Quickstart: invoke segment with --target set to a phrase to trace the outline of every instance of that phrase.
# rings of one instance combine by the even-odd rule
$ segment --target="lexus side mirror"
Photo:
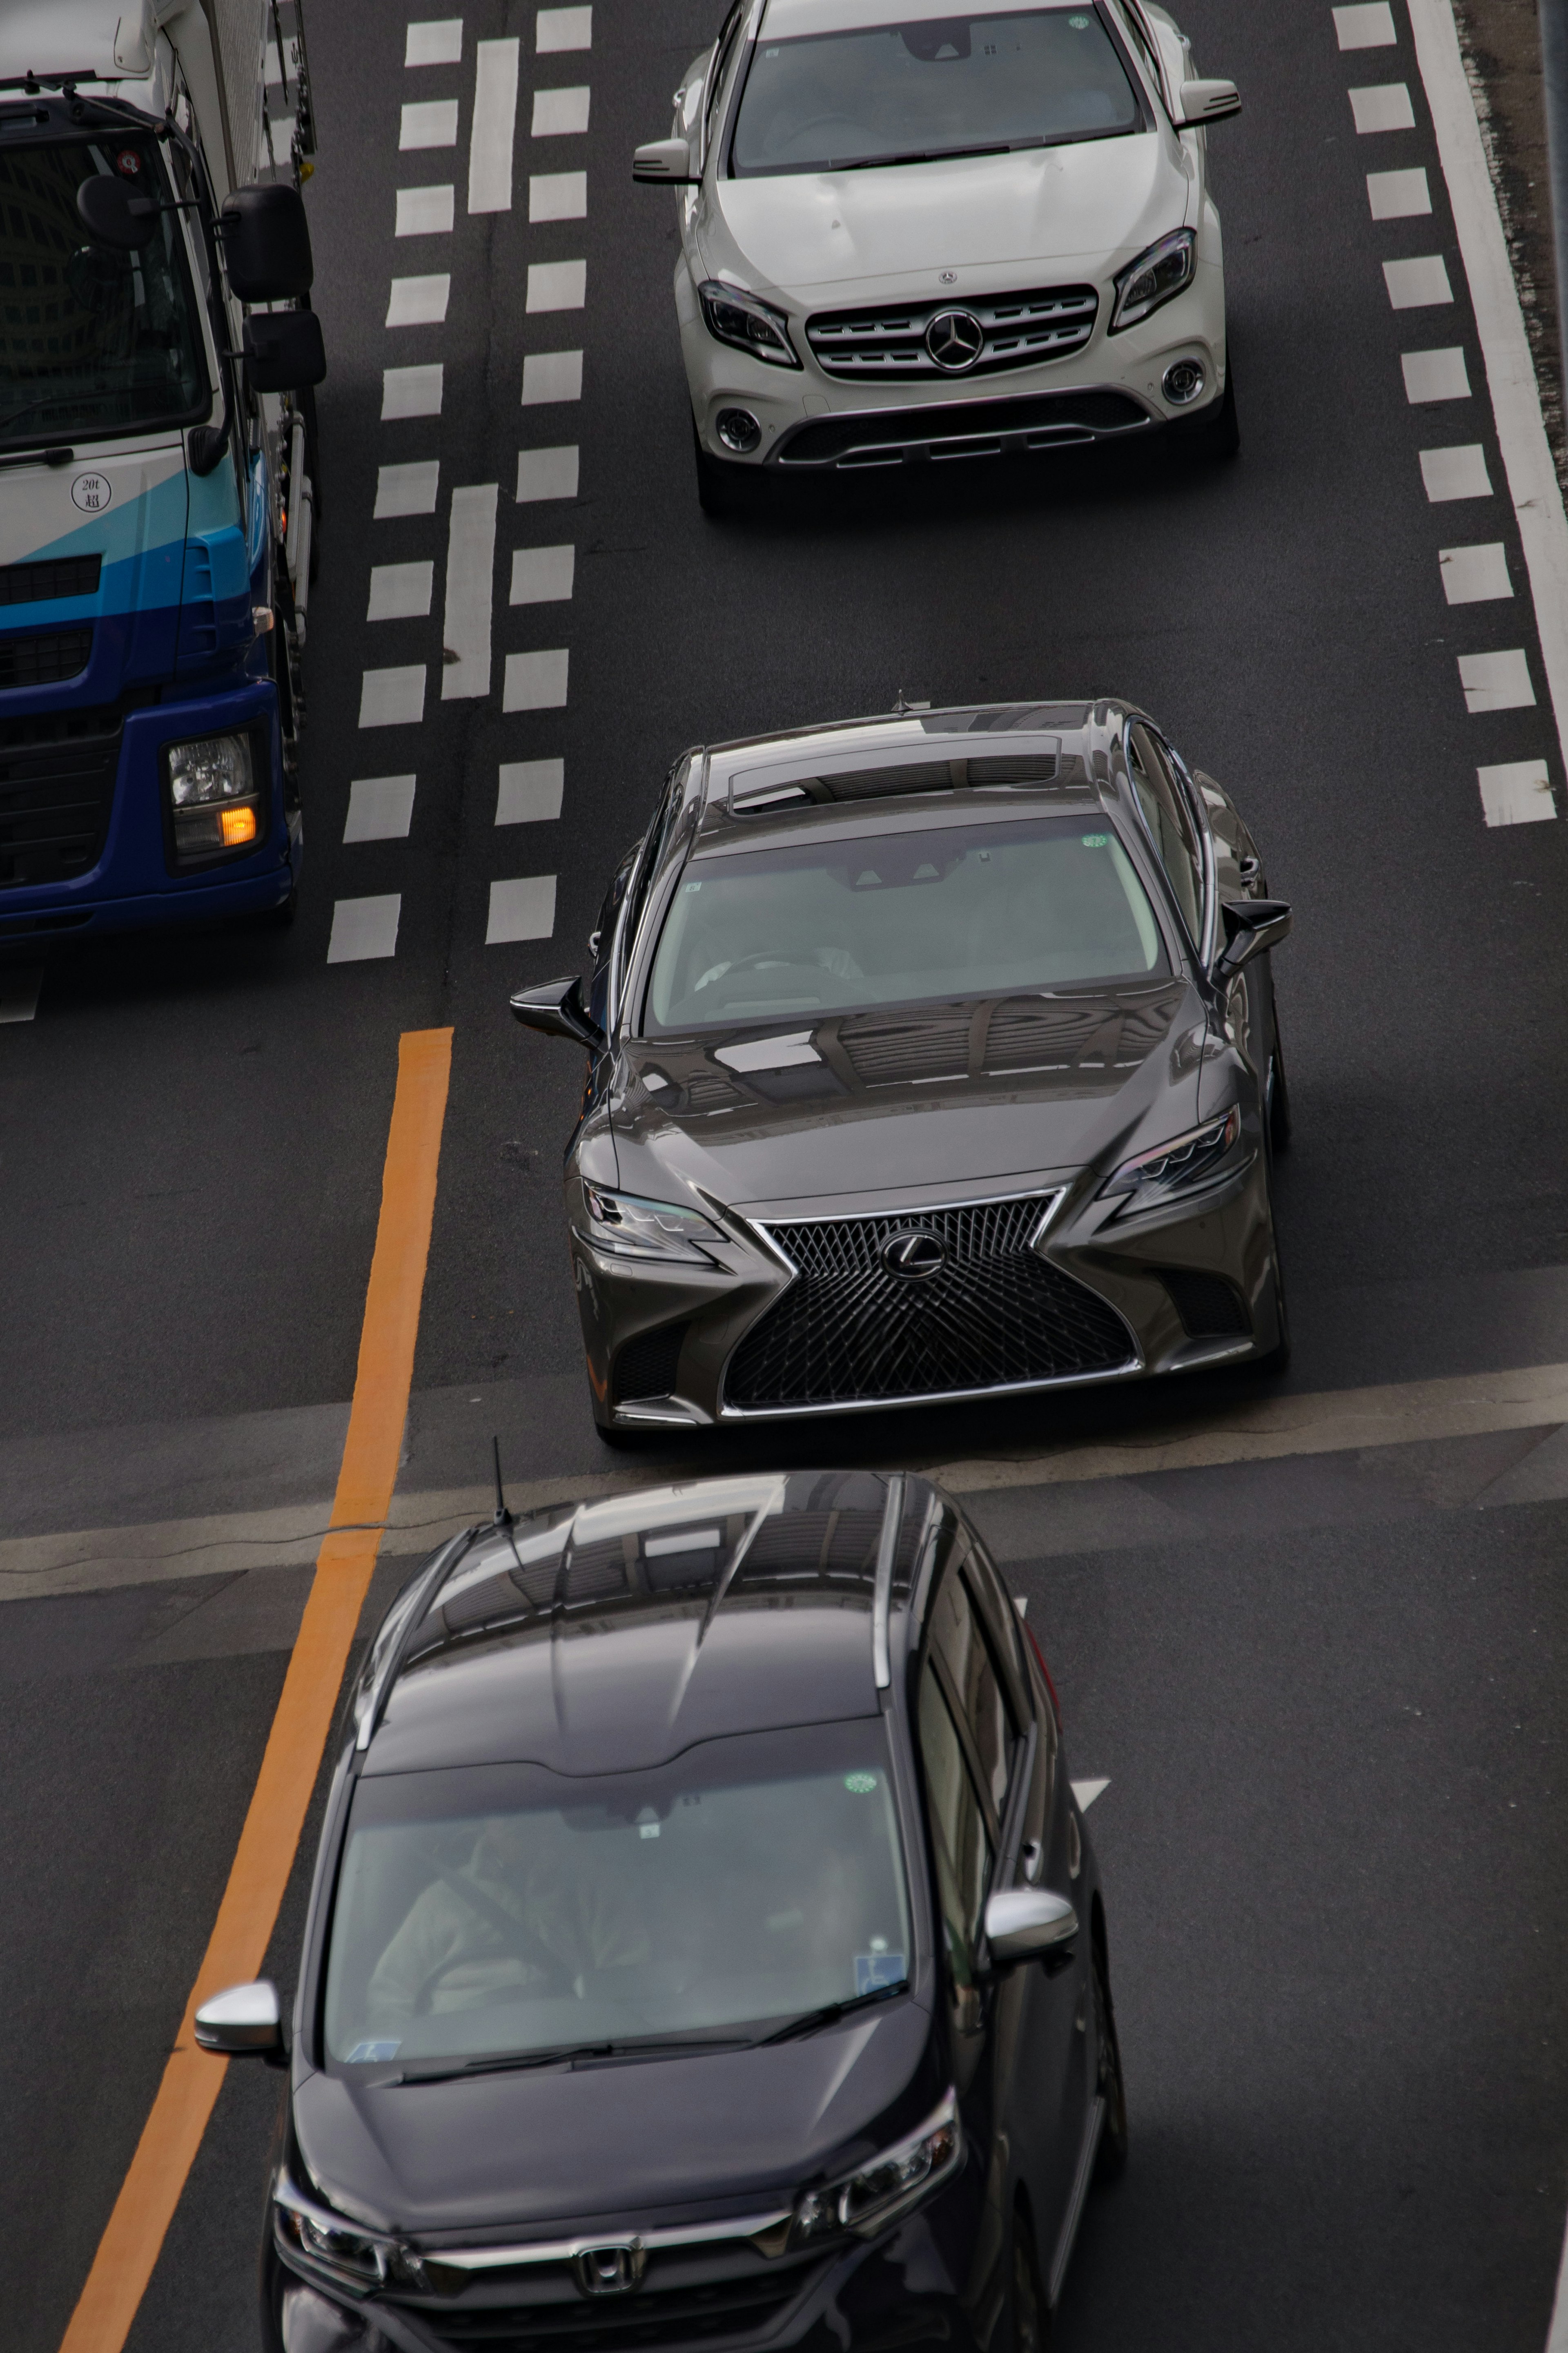
[[[1221,912],[1226,936],[1226,944],[1215,962],[1211,975],[1215,986],[1223,988],[1252,959],[1283,941],[1291,929],[1291,912],[1288,903],[1268,898],[1222,902]]]
[[[569,1039],[595,1054],[607,1044],[605,1034],[592,1018],[583,1003],[581,979],[574,976],[512,994],[509,1004],[518,1022],[546,1036]]]
[[[1241,100],[1236,85],[1229,79],[1215,78],[1189,80],[1181,85],[1180,97],[1181,120],[1174,125],[1178,130],[1205,128],[1208,124],[1237,115],[1241,110]]]
[[[262,1980],[229,1988],[211,1997],[195,2014],[195,2042],[204,2050],[225,2056],[257,2056],[280,2064],[287,2055],[279,2000],[276,1987],[269,1981]]]
[[[641,145],[633,153],[633,179],[639,183],[680,185],[700,185],[700,177],[692,169],[689,142],[683,138],[675,137]]]
[[[1079,1917],[1070,1901],[1048,1889],[1019,1888],[994,1894],[985,1906],[984,1929],[993,1962],[999,1965],[1021,1961],[1066,1948],[1079,1934]]]
[[[156,232],[159,206],[154,198],[134,193],[125,180],[113,174],[98,174],[86,178],[77,188],[76,204],[79,217],[93,243],[114,251],[131,252],[142,249],[151,243]]]
[[[223,238],[226,270],[232,292],[246,303],[300,300],[310,293],[313,279],[313,265],[307,216],[299,190],[283,183],[242,187],[233,192],[222,207],[217,225]]]
[[[243,355],[251,384],[258,392],[269,393],[297,390],[321,384],[326,375],[326,358],[319,317],[311,311],[291,310],[254,314],[246,319],[243,329]]]

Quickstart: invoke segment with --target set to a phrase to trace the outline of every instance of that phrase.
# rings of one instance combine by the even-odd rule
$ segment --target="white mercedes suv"
[[[734,0],[711,49],[694,62],[676,97],[675,135],[636,151],[634,177],[679,188],[681,250],[674,285],[693,410],[701,501],[715,511],[742,468],[801,471],[1032,449],[1171,428],[1218,455],[1237,447],[1235,399],[1227,366],[1220,220],[1208,186],[1205,126],[1240,111],[1232,82],[1196,79],[1190,46],[1166,13],[1144,0],[991,0],[984,13],[952,15],[952,0]]]

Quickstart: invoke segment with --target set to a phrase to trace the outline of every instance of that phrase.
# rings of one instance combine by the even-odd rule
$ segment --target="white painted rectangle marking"
[[[395,955],[400,914],[400,893],[336,901],[327,959],[330,964],[390,957]]]
[[[1416,167],[1366,174],[1366,182],[1372,219],[1375,220],[1394,219],[1427,215],[1433,210],[1426,167]]]
[[[45,969],[40,965],[26,967],[0,967],[0,1025],[18,1024],[32,1021],[36,1017]]]
[[[1444,259],[1440,255],[1383,262],[1383,269],[1392,307],[1396,311],[1451,303],[1454,299]]]
[[[1110,1785],[1110,1777],[1099,1777],[1072,1781],[1070,1787],[1080,1815],[1087,1811]]]
[[[546,405],[556,402],[575,401],[582,397],[583,375],[583,352],[579,350],[524,356],[521,405]]]
[[[1414,112],[1407,85],[1401,82],[1350,90],[1349,94],[1357,135],[1394,132],[1414,128]]]
[[[426,560],[374,566],[371,572],[367,622],[428,617],[433,595],[433,562]]]
[[[589,128],[590,90],[587,85],[534,91],[531,135],[536,138],[584,134]]]
[[[571,260],[529,265],[525,308],[529,314],[582,309],[585,302],[585,260]]]
[[[459,16],[439,20],[422,20],[409,23],[406,32],[405,68],[416,68],[460,62],[464,20]]]
[[[592,5],[539,8],[536,22],[536,52],[541,55],[588,49],[592,46]]]
[[[1512,709],[1532,707],[1537,702],[1524,649],[1519,649],[1458,657],[1458,669],[1468,712],[1475,715]]]
[[[1370,5],[1335,6],[1332,12],[1339,48],[1342,52],[1396,45],[1397,37],[1390,7],[1385,0],[1370,0]]]
[[[383,370],[384,388],[381,420],[389,421],[441,415],[443,395],[443,364],[438,363]]]
[[[551,938],[554,927],[556,876],[547,875],[491,881],[485,944],[495,944]]]
[[[1470,391],[1464,352],[1461,346],[1402,353],[1402,366],[1407,399],[1412,406],[1470,397]]]
[[[512,204],[512,167],[519,75],[520,40],[515,37],[480,41],[478,46],[476,89],[467,206],[470,215],[510,211]]]
[[[531,175],[529,182],[529,218],[531,223],[584,218],[586,215],[586,172]]]
[[[529,502],[559,499],[575,500],[579,490],[579,451],[577,444],[519,451],[516,495],[517,502]]]
[[[563,799],[563,758],[500,764],[495,823],[498,827],[523,823],[558,820]]]
[[[384,324],[389,328],[445,322],[449,297],[450,273],[393,279]]]
[[[399,152],[411,152],[456,146],[458,139],[459,103],[457,98],[404,103],[401,111]]]
[[[1489,828],[1554,819],[1557,815],[1546,760],[1535,760],[1479,767],[1477,773],[1485,821]]]
[[[426,666],[420,665],[366,670],[363,675],[361,702],[358,723],[361,728],[418,723],[422,720],[426,677]]]
[[[344,844],[372,840],[406,838],[410,828],[416,779],[413,774],[353,780],[343,837]]]
[[[502,712],[563,708],[567,703],[569,652],[564,649],[506,656]]]
[[[1508,570],[1503,543],[1494,543],[1439,550],[1440,575],[1447,600],[1450,606],[1510,598],[1514,592]]]
[[[442,701],[488,696],[490,687],[494,564],[499,485],[490,484],[454,490],[449,528],[443,631]]]
[[[1419,455],[1425,489],[1429,501],[1434,503],[1490,496],[1492,492],[1484,448],[1479,443],[1421,451]]]
[[[428,459],[402,464],[384,465],[378,470],[376,501],[373,519],[382,520],[414,514],[431,514],[436,511],[439,475],[439,460]]]
[[[511,606],[569,600],[573,596],[574,575],[574,547],[570,544],[515,550],[512,558],[510,600]]]
[[[455,189],[452,184],[397,190],[395,237],[399,237],[447,233],[454,229]]]

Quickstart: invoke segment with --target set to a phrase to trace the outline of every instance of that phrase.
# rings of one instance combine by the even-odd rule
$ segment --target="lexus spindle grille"
[[[1092,335],[1099,299],[1092,285],[973,297],[952,297],[816,315],[806,322],[805,334],[815,360],[826,375],[847,380],[939,380],[955,375],[985,375],[1059,359],[1083,348]],[[960,321],[957,334],[945,332],[943,322]]]
[[[900,1400],[1117,1372],[1136,1360],[1129,1330],[1110,1305],[1028,1247],[1047,1203],[1035,1196],[971,1206],[838,1220],[768,1224],[766,1230],[799,1270],[797,1277],[742,1338],[731,1358],[726,1379],[726,1404],[737,1412]],[[902,1254],[915,1265],[936,1260],[930,1272],[896,1271],[897,1239],[913,1235],[935,1239]]]

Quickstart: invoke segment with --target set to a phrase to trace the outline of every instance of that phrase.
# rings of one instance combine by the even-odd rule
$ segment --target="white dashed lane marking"
[[[512,163],[518,90],[520,43],[516,37],[481,41],[478,44],[476,89],[467,206],[470,215],[510,211],[512,203]]]
[[[443,397],[443,364],[437,363],[383,370],[384,389],[381,419],[385,421],[440,416]]]
[[[574,576],[574,547],[571,544],[516,550],[513,554],[509,604],[514,606],[569,600],[573,596]]]
[[[405,69],[460,62],[463,27],[463,18],[412,22],[407,26],[405,59]]]
[[[531,176],[529,184],[529,223],[582,219],[587,212],[586,173],[576,172]]]
[[[344,844],[371,840],[405,838],[410,829],[416,779],[413,774],[353,780],[351,785],[349,807],[343,835]]]
[[[552,90],[537,90],[533,97],[531,132],[534,138],[587,133],[589,123],[590,90],[586,85]]]
[[[454,98],[435,100],[413,101],[402,105],[399,145],[400,153],[454,147],[458,142],[459,102]]]
[[[502,764],[499,770],[499,786],[495,824],[499,827],[539,821],[552,821],[560,818],[563,797],[563,760],[558,758]]]
[[[43,977],[43,967],[0,967],[0,1026],[31,1022],[36,1016]]]
[[[539,55],[584,50],[592,47],[592,5],[538,9],[536,26],[536,51]]]
[[[1451,347],[1403,353],[1402,366],[1407,399],[1411,405],[1424,405],[1470,397],[1470,388],[1463,347]]]
[[[1486,824],[1496,827],[1553,819],[1557,816],[1546,760],[1538,759],[1478,768],[1477,776]]]
[[[1377,220],[1410,217],[1431,214],[1432,205],[1426,173],[1424,167],[1370,174],[1365,176],[1372,218]]]
[[[423,716],[426,668],[422,664],[367,670],[363,674],[361,704],[358,724],[362,729],[387,725],[418,724]]]
[[[1397,38],[1391,11],[1386,0],[1373,0],[1371,5],[1335,6],[1332,12],[1339,48],[1345,51],[1395,46]]]
[[[509,654],[505,659],[502,712],[563,708],[567,703],[569,649],[562,649],[535,652]]]
[[[1070,1786],[1080,1814],[1086,1812],[1095,1801],[1110,1786],[1110,1776],[1072,1781]]]
[[[1351,90],[1349,94],[1356,132],[1361,135],[1414,129],[1414,114],[1407,85],[1400,82]]]
[[[1439,550],[1439,569],[1447,600],[1449,606],[1511,598],[1514,592],[1508,570],[1505,549],[1501,542]]]
[[[378,470],[377,493],[373,520],[382,520],[416,514],[433,514],[436,509],[439,475],[439,460],[430,459],[401,464],[384,465]]]
[[[580,400],[583,387],[583,353],[579,350],[525,355],[521,393],[521,405],[532,406]]]
[[[399,238],[452,232],[455,215],[455,189],[452,184],[399,190],[396,195],[395,237]]]
[[[568,260],[556,262],[530,264],[528,270],[525,308],[529,314],[584,309],[585,302],[585,260]]]
[[[395,954],[400,913],[400,894],[393,894],[336,901],[327,961],[331,964],[390,957]]]
[[[1535,706],[1536,699],[1526,653],[1521,648],[1501,651],[1458,656],[1458,667],[1468,711],[1473,714]]]
[[[1383,269],[1392,308],[1400,310],[1451,304],[1454,298],[1444,259],[1440,255],[1383,262]]]
[[[373,622],[429,616],[433,594],[433,562],[426,560],[372,567],[366,621]]]
[[[450,291],[450,273],[393,279],[384,324],[389,328],[445,323]]]
[[[1477,443],[1419,452],[1424,484],[1428,500],[1433,503],[1488,497],[1493,494],[1483,447]]]
[[[547,939],[552,936],[556,892],[556,876],[549,875],[493,881],[490,885],[486,944],[500,944],[521,941]]]
[[[519,503],[554,500],[576,500],[579,481],[579,448],[575,444],[519,451],[516,498]]]
[[[443,638],[442,701],[484,697],[490,691],[493,584],[499,486],[492,484],[454,490],[449,528]]]

